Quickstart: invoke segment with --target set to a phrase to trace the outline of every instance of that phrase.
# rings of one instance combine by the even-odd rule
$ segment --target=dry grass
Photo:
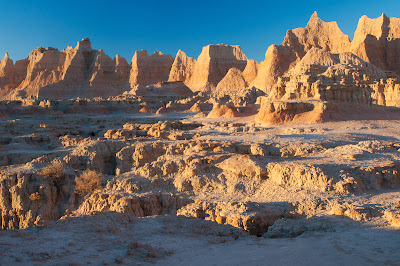
[[[93,170],[85,170],[80,176],[75,178],[76,185],[75,188],[75,193],[82,195],[88,194],[101,187],[102,182],[103,178],[102,174],[97,172]]]
[[[64,180],[65,176],[65,169],[63,163],[59,160],[54,160],[51,164],[45,167],[43,167],[39,174],[43,176],[55,185],[59,184]]]
[[[32,201],[39,201],[40,199],[40,194],[37,192],[30,194],[29,199]]]

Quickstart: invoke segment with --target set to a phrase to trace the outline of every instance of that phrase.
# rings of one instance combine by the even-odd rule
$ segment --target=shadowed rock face
[[[351,52],[355,54],[366,61],[370,62],[382,69],[392,71],[400,75],[400,63],[398,59],[400,56],[400,19],[396,18],[388,18],[384,13],[382,16],[376,19],[371,19],[366,16],[360,18],[351,46]]]

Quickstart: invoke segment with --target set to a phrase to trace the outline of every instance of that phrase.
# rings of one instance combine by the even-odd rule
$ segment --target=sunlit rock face
[[[93,50],[89,39],[85,38],[77,43],[75,48],[69,47],[61,52],[54,48],[45,48],[39,47],[31,52],[27,59],[18,61],[14,66],[8,57],[2,60],[1,71],[3,76],[8,78],[2,78],[2,96],[9,99],[18,98],[40,98],[55,99],[85,97],[106,97],[120,94],[130,87],[128,83],[130,67],[124,59],[118,55],[113,60],[101,50]]]
[[[366,16],[361,17],[360,19],[352,42],[350,51],[364,60],[372,63],[381,69],[395,72],[396,74],[400,75],[400,18],[390,18],[383,14],[382,16],[375,19],[371,19]]]
[[[146,85],[153,84],[164,81],[168,80],[171,69],[174,59],[172,56],[156,51],[155,51],[150,57],[145,49],[140,51],[136,51],[132,59],[130,77],[129,81],[131,87],[138,85]]]
[[[203,47],[203,49],[195,64],[193,72],[188,82],[188,86],[193,90],[204,90],[211,87],[214,88],[225,76],[231,68],[236,68],[243,72],[247,64],[247,58],[241,50],[240,46],[233,46],[222,44],[218,45],[210,45]]]

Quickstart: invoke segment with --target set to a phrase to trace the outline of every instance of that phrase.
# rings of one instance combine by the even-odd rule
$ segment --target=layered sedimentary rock
[[[265,55],[265,60],[261,62],[258,69],[258,73],[255,79],[251,83],[251,85],[256,87],[265,91],[269,90],[271,86],[275,83],[278,77],[282,75],[292,67],[295,65],[297,58],[296,54],[289,47],[283,46],[271,45],[268,49]]]
[[[7,74],[8,80],[2,79],[2,94],[3,98],[45,98],[52,99],[86,97],[106,97],[121,94],[124,90],[128,89],[128,80],[130,67],[125,60],[118,55],[113,60],[109,57],[101,50],[92,50],[90,40],[86,38],[79,42],[75,48],[69,47],[63,51],[59,51],[54,48],[46,48],[39,47],[31,52],[29,56],[26,60],[17,61],[15,65],[12,65],[12,61],[8,59],[3,61],[6,66],[2,72]]]
[[[180,81],[184,81],[182,82],[188,81],[191,77],[193,73],[194,67],[196,60],[192,58],[187,56],[183,51],[179,50],[172,65],[168,80],[169,82]]]
[[[14,66],[13,60],[10,59],[8,53],[6,53],[4,59],[0,61],[0,97],[3,98],[7,97],[25,78],[29,61],[26,59],[17,61]]]
[[[259,65],[255,60],[248,60],[247,63],[246,67],[243,72],[243,76],[245,80],[249,85],[257,76]]]
[[[304,56],[307,51],[314,47],[315,47],[329,51],[333,53],[339,53],[348,51],[350,47],[350,41],[349,36],[342,33],[338,26],[336,22],[323,22],[318,16],[316,11],[311,17],[306,27],[304,28],[299,28],[287,31],[285,38],[282,44],[283,46],[287,46],[292,48],[298,55],[300,57]]]
[[[305,65],[302,59],[310,50],[317,48],[335,54],[353,53],[366,62],[371,63],[385,71],[388,79],[380,75],[384,80],[373,86],[376,101],[381,105],[398,105],[396,73],[400,75],[400,19],[388,17],[384,15],[374,20],[364,16],[360,19],[354,39],[351,43],[349,37],[341,32],[336,22],[323,22],[315,12],[311,17],[305,28],[299,28],[288,31],[281,45],[271,45],[266,52],[264,61],[259,64],[253,60],[248,60],[239,47],[222,44],[205,46],[197,60],[186,55],[183,51],[179,50],[175,58],[157,51],[150,57],[145,50],[135,52],[131,65],[118,55],[113,60],[100,50],[93,50],[89,39],[80,40],[75,48],[69,47],[62,51],[52,48],[38,48],[32,51],[27,59],[18,61],[14,64],[7,54],[0,64],[0,95],[1,99],[38,98],[48,98],[105,97],[118,95],[131,89],[136,90],[151,85],[164,82],[182,82],[193,91],[204,91],[216,95],[237,90],[254,87],[269,93],[278,82],[279,78],[287,74],[296,67],[297,71]],[[313,65],[333,66],[324,61],[315,61]],[[335,74],[344,75],[341,71],[331,69],[330,77]],[[341,65],[352,64],[351,60],[340,62]],[[356,67],[366,67],[362,64],[356,63]],[[324,60],[328,58],[317,57],[318,60]],[[334,65],[339,63],[334,60]]]
[[[267,98],[262,99],[260,111],[256,118],[257,122],[268,123],[283,123],[292,121],[301,122],[321,122],[331,120],[341,120],[346,116],[345,112],[358,107],[370,107],[374,105],[397,106],[395,94],[399,92],[399,86],[395,85],[396,79],[388,79],[385,73],[374,65],[363,60],[351,53],[333,54],[323,49],[313,48],[299,62],[273,85]]]
[[[230,118],[239,117],[240,115],[239,111],[238,110],[234,105],[230,104],[228,104],[226,105],[217,103],[213,105],[213,109],[210,112],[207,117],[210,118]]]
[[[271,100],[281,100],[308,99],[349,102],[371,104],[372,102],[372,90],[371,86],[380,82],[381,79],[386,79],[386,75],[382,70],[350,53],[335,54],[316,48],[312,48],[297,65],[281,78],[279,78],[277,83],[273,87],[269,96]]]
[[[355,54],[364,60],[372,63],[381,69],[395,72],[396,74],[400,75],[400,19],[396,18],[388,18],[384,13],[382,16],[375,19],[371,19],[366,16],[360,18],[351,46],[351,52]]]
[[[159,83],[146,86],[138,85],[134,87],[131,91],[127,92],[124,93],[126,94],[131,94],[139,96],[171,96],[188,97],[194,94],[193,93],[183,82],[159,82]]]
[[[243,74],[239,69],[235,68],[231,68],[226,75],[218,84],[216,88],[218,92],[225,91],[223,90],[232,91],[243,89],[247,87],[247,83],[245,79],[244,78]]]
[[[247,58],[241,50],[240,46],[233,46],[222,44],[210,45],[203,47],[203,49],[195,64],[193,73],[187,85],[193,90],[203,90],[206,88],[215,87],[225,76],[231,68],[236,68],[243,72],[247,64]]]
[[[349,37],[341,32],[336,22],[325,22],[321,20],[315,12],[311,17],[306,27],[292,30],[288,30],[283,42],[280,46],[274,45],[270,46],[266,52],[265,59],[260,65],[258,75],[252,84],[252,85],[264,90],[269,90],[274,83],[276,82],[278,77],[282,75],[297,63],[308,51],[314,47],[319,48],[336,53],[344,52],[350,50],[350,42]]]
[[[153,84],[164,81],[168,80],[172,65],[174,61],[173,57],[157,51],[154,52],[150,57],[145,49],[140,51],[136,51],[132,59],[132,66],[130,76],[130,83],[131,87],[138,85],[146,85]]]

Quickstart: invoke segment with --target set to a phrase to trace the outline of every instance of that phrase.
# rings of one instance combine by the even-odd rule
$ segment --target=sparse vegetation
[[[40,194],[37,192],[30,194],[29,199],[32,201],[39,201],[40,199]]]
[[[39,174],[52,183],[57,186],[65,179],[65,171],[64,164],[59,160],[54,160],[50,165],[43,167]]]
[[[75,193],[82,195],[88,194],[101,187],[102,182],[103,178],[102,174],[97,172],[89,169],[84,171],[81,175],[75,178],[76,185],[75,188]]]

